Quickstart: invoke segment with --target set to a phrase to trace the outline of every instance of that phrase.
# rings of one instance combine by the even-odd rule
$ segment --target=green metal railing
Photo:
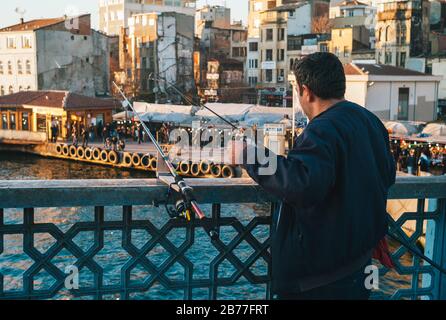
[[[200,221],[194,220],[190,223],[169,218],[163,210],[163,203],[166,199],[167,186],[155,180],[93,180],[71,181],[0,181],[0,299],[58,299],[63,298],[88,299],[270,299],[270,261],[271,213],[274,209],[275,200],[249,179],[190,180],[199,201],[204,207],[215,226],[220,230],[221,240],[211,242],[204,232]],[[402,228],[412,220],[412,232],[404,240],[415,245],[425,238],[425,254],[441,265],[446,267],[446,178],[440,177],[400,178],[389,194],[391,199],[414,199],[416,210],[397,215],[394,228]],[[393,245],[392,252],[397,270],[380,269],[386,290],[373,293],[376,298],[397,299],[446,299],[446,277],[416,257],[410,255],[404,247]],[[75,268],[79,286],[70,286],[72,277]]]

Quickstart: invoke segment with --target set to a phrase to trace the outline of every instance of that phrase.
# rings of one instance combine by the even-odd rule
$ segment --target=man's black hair
[[[301,95],[303,85],[305,85],[318,97],[325,100],[330,99],[340,99],[345,96],[346,88],[346,79],[343,66],[339,59],[334,54],[323,52],[319,52],[307,56],[297,62],[294,67],[294,72]]]

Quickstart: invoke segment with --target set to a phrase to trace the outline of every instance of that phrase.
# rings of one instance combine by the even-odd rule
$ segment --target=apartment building
[[[403,67],[408,67],[411,63],[411,59],[428,54],[430,50],[429,40],[430,28],[429,18],[430,14],[430,2],[426,0],[381,0],[377,2],[378,4],[378,9],[376,31],[376,61],[380,63]]]
[[[195,68],[195,73],[200,78],[196,80],[199,87],[199,95],[204,99],[208,101],[222,101],[237,102],[241,99],[234,98],[234,101],[229,101],[231,97],[239,96],[239,94],[235,95],[228,93],[235,90],[245,90],[245,68],[247,53],[247,29],[241,22],[231,22],[231,12],[229,8],[218,6],[206,6],[197,11],[196,24],[196,35],[198,43],[198,47],[195,54],[196,61]]]
[[[110,90],[110,55],[113,39],[92,29],[90,15],[81,15],[83,16],[69,18],[65,17],[50,19],[40,19],[28,21],[21,20],[20,23],[0,29],[0,95],[10,94],[22,91],[53,90],[65,90],[89,96],[106,95]]]
[[[223,6],[214,6],[206,5],[196,11],[195,26],[196,37],[201,37],[204,29],[208,26],[209,27],[210,25],[215,28],[221,28],[223,29],[231,27],[231,9]]]
[[[195,16],[196,4],[196,0],[99,0],[99,29],[109,35],[119,35],[122,27],[127,28],[128,26],[128,19],[135,14],[159,12],[172,12],[181,13],[186,15]]]
[[[182,92],[191,94],[195,91],[193,63],[194,41],[194,16],[171,12],[157,13],[136,14],[129,18],[128,28],[122,28],[120,39],[120,71],[115,73],[116,80],[124,89],[127,94],[132,97],[146,98],[153,101],[180,103],[183,99],[170,84],[174,84]],[[153,74],[158,75],[166,81],[161,81],[149,76]]]
[[[355,0],[346,0],[330,8],[331,39],[330,52],[335,53],[344,64],[352,62],[354,60],[375,60],[375,23],[376,9],[369,4]]]
[[[314,22],[317,19],[326,15],[328,20],[329,1],[306,1],[278,0],[273,7],[271,1],[268,5],[271,7],[260,13],[260,23],[259,60],[260,76],[257,85],[259,92],[260,103],[270,105],[278,106],[289,105],[288,101],[292,101],[291,87],[288,81],[288,75],[292,67],[293,59],[288,51],[289,44],[299,36],[307,34],[311,34],[314,30]],[[293,52],[296,49],[292,46],[290,46]]]
[[[276,1],[266,0],[249,0],[248,28],[247,49],[246,79],[250,86],[255,87],[259,81],[261,76],[260,74],[261,70],[260,65],[260,36],[261,14],[264,11],[276,7]]]

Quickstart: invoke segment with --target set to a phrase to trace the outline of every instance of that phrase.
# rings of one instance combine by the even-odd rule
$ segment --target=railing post
[[[444,269],[446,266],[446,199],[441,199],[437,201],[437,210],[438,216],[435,222],[435,230],[433,235],[433,223],[429,223],[426,232],[426,254],[432,257],[433,261],[438,262]],[[434,273],[435,277],[431,280],[433,288],[432,297],[435,300],[446,300],[446,275],[435,269]],[[424,285],[424,278],[423,283]]]
[[[3,252],[4,248],[4,240],[2,227],[4,226],[4,213],[2,208],[0,208],[0,256]],[[4,277],[2,273],[0,271],[0,298],[3,294],[4,286]]]

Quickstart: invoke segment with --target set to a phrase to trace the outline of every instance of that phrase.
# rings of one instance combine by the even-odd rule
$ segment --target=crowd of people
[[[114,122],[103,124],[101,120],[97,125],[92,124],[88,127],[81,123],[74,122],[67,124],[68,138],[74,146],[88,147],[90,142],[102,142],[104,148],[108,150],[123,151],[125,150],[126,141],[132,141],[139,144],[142,144],[149,141],[147,134],[143,127],[140,123],[133,122],[129,123],[119,122]],[[158,139],[160,143],[168,143],[172,124],[168,123],[164,123],[160,128],[156,128],[158,133]],[[56,142],[59,135],[59,128],[58,124],[54,122],[51,128],[51,141]]]
[[[405,141],[393,141],[391,150],[397,164],[398,170],[412,175],[418,175],[422,172],[426,173],[430,173],[434,175],[446,175],[446,148],[437,144],[409,143]]]

